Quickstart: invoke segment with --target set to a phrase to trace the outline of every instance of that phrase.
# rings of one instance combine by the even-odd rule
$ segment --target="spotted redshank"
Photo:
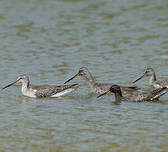
[[[78,84],[66,85],[59,86],[53,85],[47,85],[35,86],[31,86],[30,84],[29,77],[25,75],[21,75],[23,76],[19,76],[18,79],[14,82],[2,88],[3,89],[4,89],[20,82],[22,83],[22,94],[25,96],[37,98],[46,97],[59,97],[64,95],[75,90],[76,89]]]
[[[108,83],[96,83],[93,77],[87,68],[88,67],[82,67],[78,70],[80,71],[74,76],[68,80],[63,84],[65,84],[70,81],[79,76],[82,76],[86,78],[89,82],[91,89],[92,87],[93,92],[97,94],[101,94],[105,92],[110,89],[110,88],[112,84]],[[125,86],[121,86],[121,90],[123,94],[130,93],[137,90],[139,89],[135,86],[131,86],[129,87]]]
[[[132,83],[134,83],[138,81],[143,78],[148,77],[149,77],[149,84],[154,87],[157,88],[168,87],[168,80],[164,80],[158,81],[156,80],[156,76],[155,72],[153,68],[147,68],[144,74],[139,78]]]
[[[98,98],[109,93],[110,92],[115,94],[115,100],[118,101],[122,100],[123,101],[141,102],[144,101],[153,101],[159,99],[159,97],[163,95],[168,92],[168,88],[167,87],[159,88],[149,92],[140,93],[136,95],[128,96],[127,97],[123,96],[121,91],[120,86],[116,85],[112,85],[109,91],[106,92],[98,96]]]

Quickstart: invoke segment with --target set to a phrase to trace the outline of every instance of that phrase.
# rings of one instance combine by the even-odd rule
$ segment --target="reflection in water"
[[[22,103],[25,103],[30,101],[30,98],[25,96],[22,96]]]

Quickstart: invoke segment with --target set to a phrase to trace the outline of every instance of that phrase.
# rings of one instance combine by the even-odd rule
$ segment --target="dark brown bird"
[[[120,86],[116,85],[112,85],[110,89],[111,90],[109,90],[106,92],[98,96],[98,98],[109,93],[110,92],[115,94],[115,99],[116,101],[120,100],[125,101],[140,102],[145,101],[152,101],[158,99],[160,99],[158,98],[168,92],[168,88],[165,87],[156,89],[152,91],[148,92],[140,93],[136,95],[127,96],[123,96],[121,91]]]

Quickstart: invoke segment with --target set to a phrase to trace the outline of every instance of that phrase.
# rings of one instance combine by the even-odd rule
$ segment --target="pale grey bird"
[[[70,81],[79,76],[82,76],[86,78],[86,79],[90,84],[90,86],[94,93],[99,94],[103,93],[110,89],[111,85],[113,84],[111,83],[99,83],[95,82],[94,78],[93,77],[87,68],[88,67],[81,67],[79,70],[79,71],[76,75],[69,79],[65,82],[63,83],[65,84]],[[121,90],[123,94],[130,93],[134,91],[136,91],[139,89],[135,86],[120,86],[121,88]]]
[[[157,80],[156,81],[156,76],[155,72],[153,68],[147,68],[144,74],[139,78],[132,83],[134,83],[142,79],[142,78],[149,77],[149,84],[154,87],[157,88],[168,87],[168,80],[159,80],[161,81]]]
[[[20,82],[21,84],[22,82],[22,94],[25,96],[37,98],[46,97],[59,97],[64,95],[75,90],[76,89],[78,84],[66,85],[56,86],[58,85],[48,85],[32,86],[30,84],[29,77],[25,75],[21,75],[23,76],[19,76],[16,81],[2,88],[3,89],[4,89]]]

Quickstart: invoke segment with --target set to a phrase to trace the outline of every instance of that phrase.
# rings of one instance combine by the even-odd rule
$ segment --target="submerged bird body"
[[[103,93],[110,89],[111,85],[114,85],[111,83],[96,83],[93,77],[89,71],[86,67],[81,67],[79,70],[79,71],[76,75],[65,82],[64,84],[72,80],[78,76],[82,76],[86,78],[90,85],[90,86],[94,93],[98,94],[102,94]],[[134,91],[138,90],[138,88],[134,86],[126,87],[128,86],[121,86],[121,90],[123,94],[130,93]]]
[[[136,95],[127,96],[123,96],[120,88],[118,85],[112,85],[109,91],[106,92],[98,96],[98,98],[110,92],[115,94],[115,99],[117,100],[128,101],[137,102],[148,101],[152,101],[157,99],[161,96],[168,92],[168,88],[165,87],[156,89],[152,91],[148,92],[140,93]]]
[[[132,83],[134,83],[142,79],[142,78],[149,77],[149,84],[154,87],[157,88],[168,87],[168,80],[160,80],[160,81],[156,79],[156,75],[154,69],[152,68],[147,68],[144,74],[139,78]]]
[[[25,96],[37,98],[46,97],[57,97],[62,96],[70,92],[75,90],[77,85],[78,84],[66,85],[61,86],[51,85],[47,85],[35,86],[31,86],[30,84],[29,77],[25,75],[18,77],[18,79],[14,82],[8,85],[1,89],[4,89],[14,84],[21,82],[22,84],[22,94]]]

